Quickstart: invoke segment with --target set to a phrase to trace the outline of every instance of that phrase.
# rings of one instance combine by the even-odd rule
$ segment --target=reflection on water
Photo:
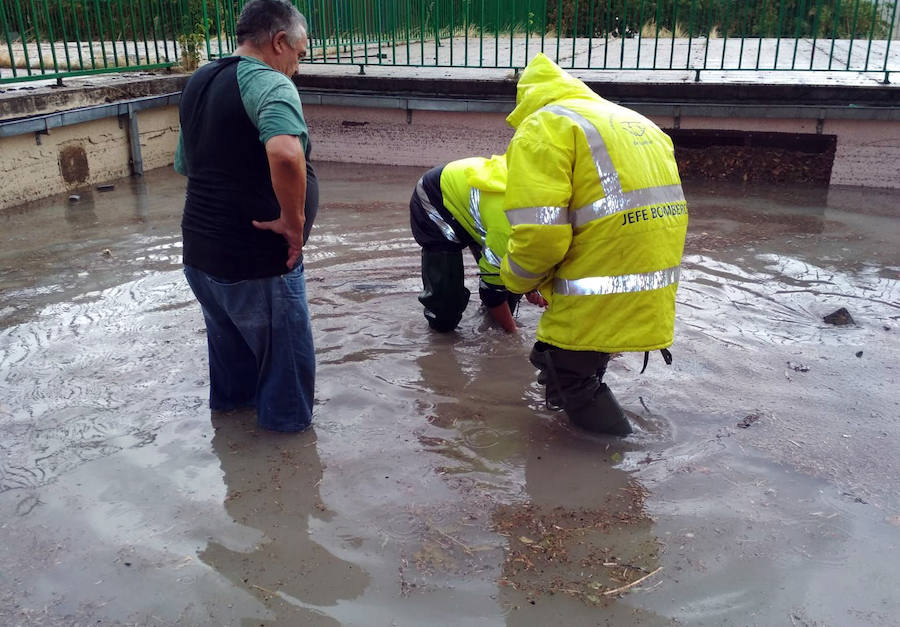
[[[211,615],[262,624],[421,625],[671,624],[777,624],[792,616],[809,624],[890,624],[900,604],[890,584],[900,573],[881,547],[894,547],[900,502],[895,483],[900,461],[888,453],[900,444],[896,397],[900,286],[899,234],[892,202],[876,192],[709,186],[686,189],[692,214],[680,291],[673,366],[654,358],[641,376],[641,354],[613,359],[608,382],[639,428],[634,436],[618,441],[582,434],[545,406],[527,357],[540,311],[522,304],[518,337],[494,329],[474,299],[454,335],[430,334],[419,309],[419,251],[408,231],[406,202],[419,169],[322,164],[323,207],[304,255],[319,367],[314,430],[295,437],[258,433],[249,414],[214,415],[211,442],[200,435],[209,429],[203,320],[180,271],[179,213],[184,181],[161,171],[69,205],[65,198],[0,214],[0,537],[0,558],[19,579],[0,579],[0,620],[146,622],[155,603],[172,605],[160,617]],[[108,602],[98,589],[55,576],[53,587],[34,563],[82,564],[107,594],[129,594],[122,558],[101,559],[57,529],[97,527],[90,504],[97,487],[92,480],[140,458],[136,482],[148,500],[179,505],[157,511],[117,498],[118,518],[169,530],[170,539],[138,532],[104,537],[113,554],[148,554],[145,613]],[[821,317],[846,306],[858,324],[834,328]],[[166,479],[180,459],[193,460],[176,483]],[[186,556],[198,596],[184,594]],[[38,562],[20,538],[34,537]]]
[[[639,620],[642,625],[661,625],[669,622],[619,601],[618,589],[641,591],[660,586],[665,575],[659,561],[660,547],[644,505],[645,490],[632,474],[616,468],[629,444],[623,441],[586,436],[550,421],[533,421],[528,428],[522,453],[525,483],[521,501],[499,505],[492,514],[493,526],[506,537],[506,548],[500,581],[501,599],[509,626],[554,624],[564,617],[568,624],[592,624],[600,611],[608,624],[628,624]]]
[[[279,625],[336,625],[341,624],[328,616],[328,609],[342,601],[356,598],[367,586],[368,576],[359,568],[334,556],[310,538],[308,520],[313,517],[326,521],[332,516],[319,497],[322,470],[314,428],[296,436],[263,432],[255,428],[255,416],[250,413],[233,412],[213,415],[214,436],[211,445],[220,461],[226,490],[225,509],[236,522],[263,531],[263,538],[252,551],[233,550],[212,538],[198,555],[199,559],[226,577],[239,589],[245,590],[260,600]]]

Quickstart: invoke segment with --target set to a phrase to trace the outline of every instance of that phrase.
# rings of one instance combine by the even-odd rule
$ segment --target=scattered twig
[[[436,531],[442,536],[460,546],[468,555],[472,555],[472,549],[462,542],[456,538],[448,534],[440,529],[436,527],[431,527]]]
[[[554,593],[561,593],[568,594],[576,596],[582,595],[584,591],[573,589],[553,587],[549,587],[547,591]]]
[[[271,598],[278,596],[279,595],[275,592],[269,590],[260,586],[251,583],[251,587],[259,590],[263,592]]]
[[[626,563],[618,562],[604,562],[602,565],[606,567],[620,567],[629,568],[641,571],[645,573],[649,573],[650,571],[643,567]]]
[[[620,593],[638,584],[651,577],[662,570],[663,570],[663,567],[658,567],[657,569],[646,575],[630,583],[620,587],[610,590],[602,592],[604,596],[609,596]]]

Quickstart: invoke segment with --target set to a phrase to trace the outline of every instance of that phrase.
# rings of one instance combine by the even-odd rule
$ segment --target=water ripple
[[[201,348],[204,340],[193,329],[198,325],[199,311],[184,306],[193,299],[180,271],[153,274],[97,293],[96,301],[66,302],[47,305],[34,321],[5,329],[0,336],[0,368],[3,390],[0,400],[0,440],[4,441],[0,478],[0,492],[42,486],[79,464],[152,442],[157,428],[174,417],[194,414],[203,406],[202,389],[186,374],[199,368],[198,351],[188,351],[187,360],[183,347],[192,343]],[[172,395],[147,393],[152,389],[172,390]]]

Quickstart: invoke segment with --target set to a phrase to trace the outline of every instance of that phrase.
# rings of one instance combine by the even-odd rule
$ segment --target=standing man
[[[252,0],[244,6],[236,27],[238,46],[234,56],[211,62],[194,73],[183,91],[180,107],[181,134],[175,161],[176,170],[189,177],[182,223],[185,275],[202,308],[207,330],[210,378],[210,408],[216,412],[255,406],[261,428],[290,432],[304,430],[312,420],[315,363],[301,251],[317,211],[319,187],[307,159],[311,147],[297,89],[289,78],[297,72],[308,45],[306,19],[286,0]]]
[[[503,212],[503,196],[506,186],[506,161],[503,155],[494,155],[490,159],[476,157],[452,161],[444,166],[433,168],[420,178],[410,200],[410,219],[413,236],[421,247],[423,290],[418,299],[424,305],[424,315],[430,327],[437,332],[450,332],[456,328],[469,301],[470,292],[465,286],[462,251],[469,247],[479,267],[479,297],[492,317],[507,333],[515,333],[517,328],[512,314],[522,296],[508,292],[499,277],[499,267],[509,232],[509,224]]]
[[[566,73],[541,53],[525,69],[517,86],[517,105],[506,121],[517,130],[507,151],[508,177],[505,207],[511,230],[500,276],[507,288],[520,294],[538,288],[549,304],[540,321],[530,360],[539,370],[538,382],[545,384],[548,404],[563,408],[574,424],[593,432],[625,436],[633,430],[622,409],[602,379],[612,352],[665,350],[673,342],[675,302],[688,217],[671,139],[649,120],[635,112],[602,99],[579,80]]]

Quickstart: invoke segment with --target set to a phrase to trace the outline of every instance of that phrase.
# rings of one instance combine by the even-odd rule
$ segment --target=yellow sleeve
[[[572,230],[568,214],[572,191],[572,167],[574,152],[572,137],[553,137],[552,128],[536,115],[521,125],[507,151],[508,181],[505,202],[505,212],[511,226],[506,252],[501,267],[501,278],[509,290],[516,293],[523,293],[533,290],[549,278],[555,266],[565,257],[572,240]]]

